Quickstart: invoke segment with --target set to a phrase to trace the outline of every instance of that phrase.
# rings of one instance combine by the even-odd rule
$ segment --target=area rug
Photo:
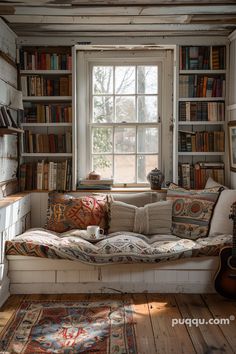
[[[106,300],[108,301],[44,301],[23,301],[10,320],[0,337],[0,353],[22,353],[26,354],[47,353],[61,353],[68,354],[81,353],[92,354],[96,353],[103,354],[137,354],[133,317],[132,304],[122,301]]]

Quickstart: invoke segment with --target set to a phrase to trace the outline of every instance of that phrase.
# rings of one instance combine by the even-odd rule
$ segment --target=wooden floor
[[[236,353],[236,319],[232,320],[232,316],[236,316],[236,302],[226,300],[217,295],[196,295],[182,294],[160,295],[154,294],[110,295],[89,295],[66,294],[62,295],[12,295],[0,310],[0,331],[2,330],[13,313],[23,299],[52,300],[88,300],[95,301],[101,299],[117,299],[124,298],[132,299],[134,304],[134,310],[136,337],[138,349],[138,354],[172,354],[174,353],[179,354],[184,353],[189,354],[194,353],[201,354],[222,353],[227,354],[232,353]],[[230,318],[231,317],[230,324],[200,324],[198,327],[193,325],[179,324],[172,326],[173,319],[203,319],[208,322],[211,319],[221,320]]]

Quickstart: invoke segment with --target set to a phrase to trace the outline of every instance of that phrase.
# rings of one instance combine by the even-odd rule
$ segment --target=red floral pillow
[[[106,229],[108,220],[107,219],[107,199],[106,195],[87,196],[79,197],[74,197],[73,195],[54,193],[49,194],[48,209],[48,216],[46,226],[47,229],[53,231],[61,233],[73,229],[86,229],[90,225],[99,225],[101,228]]]

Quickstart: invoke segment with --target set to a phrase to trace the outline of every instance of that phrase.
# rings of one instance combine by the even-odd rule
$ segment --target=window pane
[[[136,129],[132,127],[117,127],[119,128],[115,128],[115,132],[114,141],[115,152],[122,153],[126,153],[135,152],[136,150]]]
[[[156,66],[139,66],[137,67],[138,85],[138,93],[149,94],[156,94],[158,91],[158,67]]]
[[[116,122],[132,122],[136,121],[135,108],[135,97],[133,96],[117,96],[115,101],[116,105]]]
[[[134,183],[135,181],[135,156],[119,155],[115,155],[114,160],[114,165],[115,173],[114,171],[115,178],[115,182],[120,183]]]
[[[139,155],[137,158],[137,171],[138,183],[147,183],[147,175],[152,169],[157,168],[158,168],[158,156],[156,155]]]
[[[135,92],[135,67],[133,66],[116,66],[115,69],[115,93],[118,94],[134,94]]]
[[[112,156],[108,155],[96,155],[98,156],[93,156],[92,161],[92,170],[96,171],[97,172],[101,175],[101,178],[112,178]]]
[[[113,120],[113,97],[107,96],[95,96],[93,100],[93,121],[96,122],[101,123],[112,122]]]
[[[138,152],[142,153],[158,153],[158,128],[154,127],[138,127]]]
[[[138,99],[138,121],[141,122],[157,122],[158,120],[157,100],[157,96],[139,96]]]
[[[101,94],[108,94],[108,93],[112,94],[113,92],[113,67],[111,66],[94,66],[93,69],[93,93],[96,94],[100,93]]]
[[[112,128],[109,128],[105,127],[103,128],[93,128],[92,141],[92,149],[93,153],[108,153],[112,152]]]

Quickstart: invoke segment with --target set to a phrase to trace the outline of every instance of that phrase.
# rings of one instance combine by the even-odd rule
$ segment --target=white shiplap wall
[[[6,135],[0,137],[0,183],[4,181],[10,180],[16,177],[17,163],[17,140],[16,136]],[[16,68],[7,62],[4,58],[0,57],[0,105],[10,105],[12,98],[16,90],[17,86],[17,72]],[[8,26],[0,19],[0,51],[6,54],[10,58],[15,62],[16,54],[16,36]]]

